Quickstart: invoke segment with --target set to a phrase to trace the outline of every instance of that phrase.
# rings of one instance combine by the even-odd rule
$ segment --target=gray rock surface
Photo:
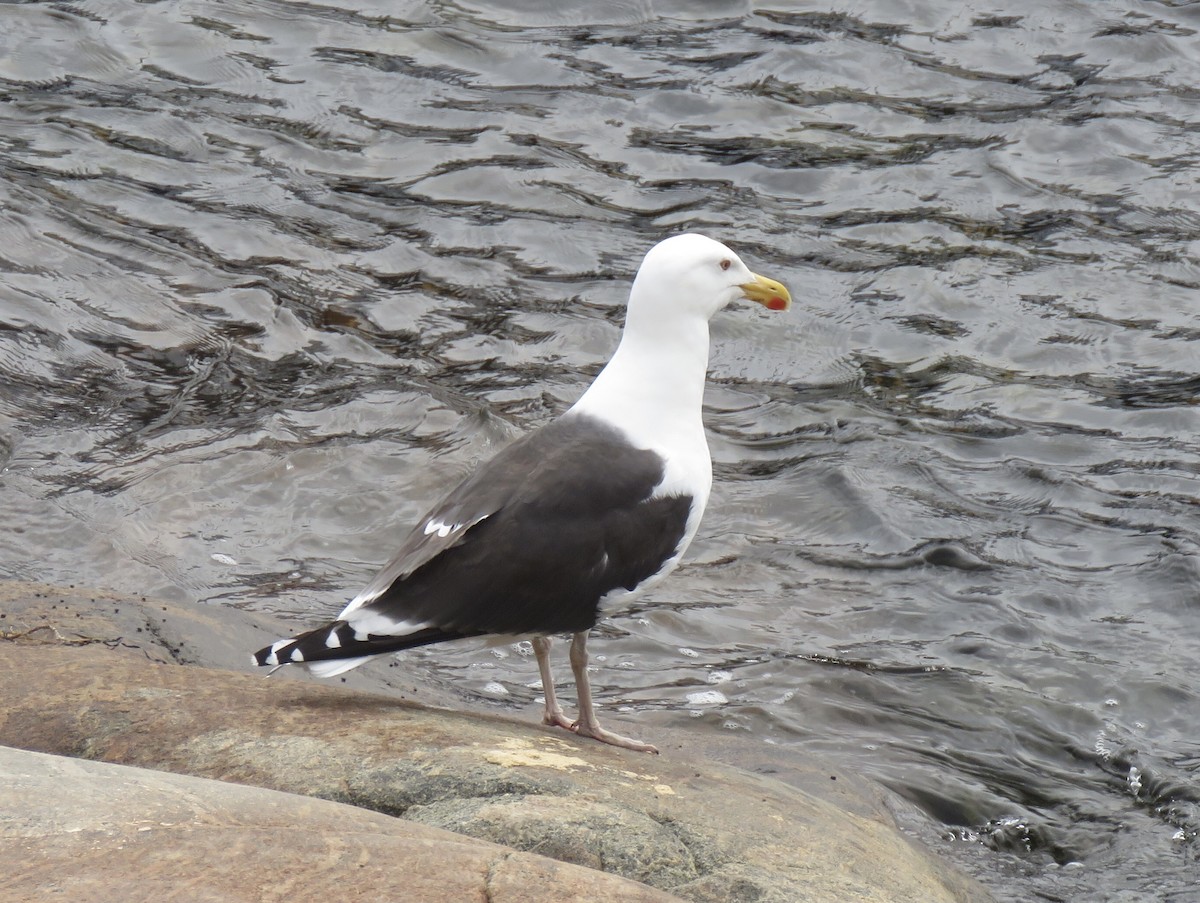
[[[930,857],[899,832],[878,796],[848,774],[810,773],[808,784],[825,783],[820,797],[803,785],[684,755],[652,757],[604,746],[547,728],[488,715],[432,709],[396,698],[322,685],[164,662],[234,659],[233,652],[208,652],[196,644],[225,642],[220,610],[136,602],[46,588],[11,586],[1,595],[0,674],[7,675],[0,707],[0,744],[213,778],[339,801],[629,878],[693,901],[987,901],[987,892]],[[237,623],[241,655],[275,628]],[[175,625],[191,647],[157,627],[151,635],[130,628],[158,618]]]
[[[234,784],[0,747],[0,769],[5,801],[0,817],[0,899],[12,903],[65,899],[78,903],[161,903],[172,900],[223,903],[294,899],[415,903],[557,903],[564,900],[610,900],[625,903],[668,903],[679,899],[625,879],[340,804]]]

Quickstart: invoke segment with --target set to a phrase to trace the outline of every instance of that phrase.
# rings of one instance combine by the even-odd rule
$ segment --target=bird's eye
[[[723,259],[720,263],[720,268],[723,270],[728,270],[731,266],[733,262],[729,259]]]

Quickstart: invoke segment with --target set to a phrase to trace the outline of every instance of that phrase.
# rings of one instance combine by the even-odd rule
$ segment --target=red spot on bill
[[[772,297],[768,302],[766,306],[771,310],[776,311],[786,310],[789,306],[787,301],[785,299],[778,297]]]

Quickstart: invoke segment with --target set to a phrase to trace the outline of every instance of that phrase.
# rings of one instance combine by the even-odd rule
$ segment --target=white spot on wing
[[[425,526],[423,531],[425,535],[436,533],[439,538],[444,538],[452,533],[462,529],[462,524],[450,524],[436,518],[432,518]]]
[[[341,642],[336,630],[332,630],[328,635],[325,644],[327,648],[335,649],[341,647]]]
[[[269,653],[264,660],[264,665],[277,665],[281,664],[278,655],[279,650],[286,646],[290,645],[293,641],[292,639],[282,639],[276,641],[271,644]]]
[[[347,618],[357,640],[365,640],[371,635],[394,637],[402,637],[422,630],[433,625],[423,622],[416,622],[390,616],[385,613],[367,608],[360,608],[350,614]]]

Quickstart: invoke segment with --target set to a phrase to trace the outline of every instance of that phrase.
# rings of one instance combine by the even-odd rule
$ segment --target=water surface
[[[633,611],[603,624],[594,643],[600,705],[629,713],[647,738],[663,726],[831,756],[890,785],[928,817],[923,835],[1007,900],[1194,901],[1200,828],[1198,478],[1200,222],[1194,179],[1200,135],[1200,8],[1177,3],[851,3],[461,3],[93,2],[0,6],[0,487],[10,527],[0,535],[3,574],[280,612],[303,626],[336,612],[392,551],[404,529],[481,458],[574,401],[616,344],[629,276],[653,241],[690,228],[732,243],[755,269],[788,283],[798,304],[787,319],[739,308],[717,318],[706,412],[717,478],[707,518],[685,566]],[[465,644],[406,653],[401,665],[505,710],[536,713],[537,674],[527,648]]]

